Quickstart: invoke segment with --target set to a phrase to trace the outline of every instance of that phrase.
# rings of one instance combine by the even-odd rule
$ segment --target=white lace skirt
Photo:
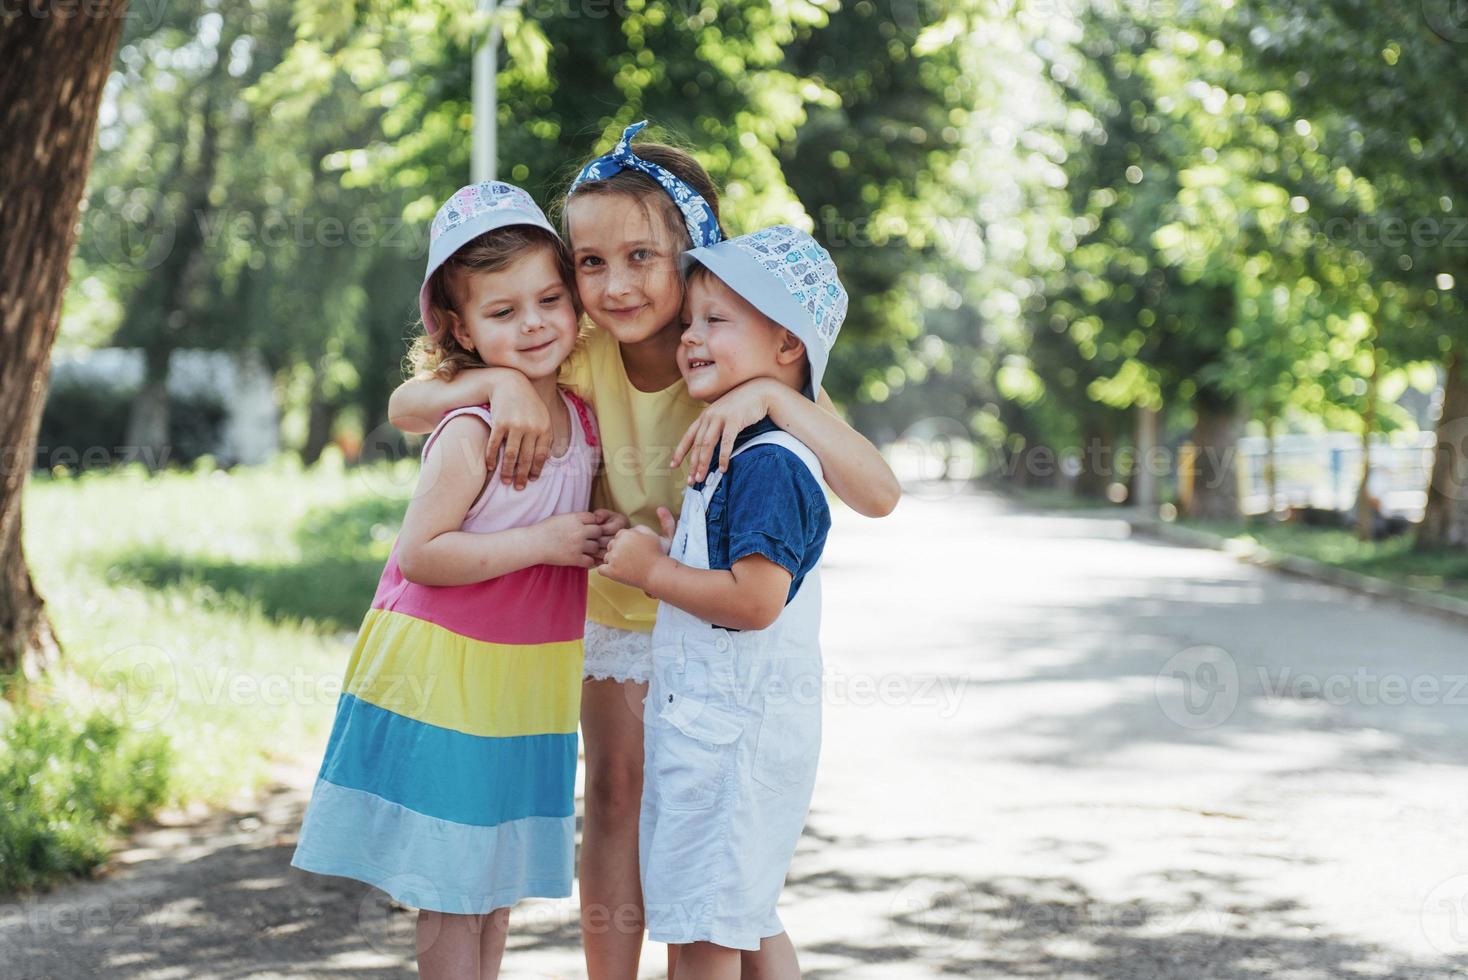
[[[584,678],[594,680],[632,681],[639,683],[648,683],[651,674],[652,660],[652,633],[610,627],[588,620],[585,624],[584,650],[585,656],[583,672]]]

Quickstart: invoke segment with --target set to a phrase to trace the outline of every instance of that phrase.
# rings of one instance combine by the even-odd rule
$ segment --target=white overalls
[[[716,627],[666,603],[660,604],[653,634],[653,667],[645,713],[645,778],[640,821],[640,863],[648,934],[655,941],[680,944],[703,941],[746,950],[759,949],[760,940],[784,932],[775,907],[811,802],[821,738],[820,580],[814,567],[776,621],[765,630],[733,632]],[[670,556],[693,568],[708,569],[707,509],[722,475],[715,471],[701,490],[687,489]],[[754,437],[734,454],[761,444],[777,444],[796,454],[820,482],[822,469],[813,453],[787,432],[770,432]]]

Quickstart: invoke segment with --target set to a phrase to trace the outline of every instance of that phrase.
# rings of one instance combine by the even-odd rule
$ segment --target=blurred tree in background
[[[1353,185],[1360,206],[1338,228],[1348,229],[1354,283],[1370,319],[1373,344],[1392,364],[1431,360],[1442,363],[1446,384],[1435,465],[1420,544],[1468,544],[1468,378],[1462,357],[1468,337],[1461,289],[1468,272],[1468,232],[1461,197],[1468,171],[1463,155],[1468,141],[1468,111],[1460,97],[1468,72],[1463,56],[1468,30],[1460,8],[1447,2],[1388,8],[1347,0],[1246,4],[1230,27],[1233,43],[1246,44],[1261,75],[1290,92],[1297,115],[1335,167],[1339,185]]]
[[[74,300],[80,338],[141,348],[148,353],[148,379],[134,406],[130,443],[162,442],[168,437],[161,390],[171,349],[248,347],[263,352],[294,415],[292,439],[309,462],[344,420],[361,431],[384,422],[386,396],[399,379],[404,337],[411,328],[429,221],[441,200],[469,178],[472,54],[488,23],[469,3],[338,5],[298,0],[257,0],[222,13],[206,1],[125,38],[92,191],[93,232],[84,242]],[[851,221],[912,208],[927,177],[925,140],[942,103],[912,56],[897,81],[871,80],[905,43],[881,39],[872,63],[818,53],[863,35],[863,24],[892,24],[869,3],[833,18],[816,4],[725,3],[685,8],[634,2],[614,7],[535,3],[501,13],[507,49],[499,79],[499,175],[525,185],[552,211],[570,176],[630,122],[650,117],[664,136],[694,148],[724,190],[728,226],[735,231],[837,207],[818,197],[804,204],[785,172],[791,161],[819,154],[804,185],[831,193],[822,134],[844,127],[842,85],[864,128],[843,138],[847,156],[860,159],[897,129],[915,152],[886,154],[882,174],[851,166],[853,179],[834,187]],[[918,260],[864,259],[862,237],[849,245],[852,293],[864,297],[852,333],[879,341],[916,333],[917,313],[892,292],[892,283]],[[928,223],[913,216],[881,234],[888,251],[923,237]]]
[[[994,477],[1028,483],[1068,482],[1085,495],[1137,493],[1153,421],[1176,469],[1192,467],[1192,513],[1236,514],[1235,445],[1240,434],[1346,430],[1370,437],[1413,422],[1394,402],[1406,387],[1448,382],[1423,545],[1468,544],[1468,379],[1461,293],[1468,239],[1453,192],[1462,174],[1465,25],[1452,22],[1446,3],[1383,9],[1355,0],[1198,0],[1192,3],[892,0],[674,3],[529,0],[499,14],[504,41],[499,78],[499,171],[552,208],[576,168],[639,117],[696,151],[723,188],[732,233],[780,219],[804,223],[832,248],[854,301],[827,383],[858,424],[879,439],[938,433],[972,442]],[[169,439],[162,376],[172,349],[256,350],[276,380],[287,443],[311,461],[334,439],[350,444],[384,422],[386,397],[398,379],[432,212],[469,174],[472,53],[489,26],[471,1],[190,0],[128,28],[110,83],[63,341],[134,346],[147,352],[147,380],[131,407],[130,442]]]
[[[502,0],[494,24],[476,0],[190,0],[37,2],[0,18],[0,225],[6,232],[0,296],[0,648],[0,779],[14,788],[0,814],[0,885],[30,887],[103,864],[113,835],[168,801],[230,800],[320,731],[320,696],[235,697],[236,681],[325,676],[391,549],[413,461],[342,470],[387,441],[386,401],[402,376],[432,215],[470,176],[474,53],[494,28],[499,41],[498,175],[526,186],[553,215],[570,177],[638,118],[699,156],[721,187],[730,234],[782,220],[809,227],[833,252],[853,302],[825,380],[832,395],[907,476],[982,477],[1010,490],[1038,487],[1208,520],[1271,513],[1243,531],[1269,546],[1406,585],[1461,594],[1468,562],[1468,215],[1464,214],[1468,8],[1459,0],[1386,5],[1350,0]],[[1426,501],[1413,552],[1372,494]],[[1354,497],[1358,535],[1263,525],[1286,505],[1303,524],[1344,524]],[[68,476],[123,457],[195,471]],[[204,457],[262,460],[282,444],[287,458],[225,474]],[[30,481],[28,559],[22,548],[21,498],[33,464],[56,475]],[[955,483],[910,480],[911,492],[955,493]]]

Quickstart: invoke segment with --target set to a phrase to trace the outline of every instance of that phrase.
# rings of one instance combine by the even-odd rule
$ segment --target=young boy
[[[645,711],[645,770],[639,844],[648,935],[673,947],[673,979],[740,977],[742,956],[754,976],[799,977],[795,951],[776,913],[777,901],[811,802],[821,737],[820,587],[817,566],[831,522],[817,459],[810,450],[767,418],[740,433],[726,473],[716,472],[686,492],[676,529],[667,510],[659,511],[666,539],[643,527],[620,531],[609,546],[602,572],[661,600],[653,636],[653,671]],[[691,395],[710,402],[750,379],[771,378],[814,397],[848,304],[829,254],[806,233],[783,224],[689,252],[688,318],[677,359]]]

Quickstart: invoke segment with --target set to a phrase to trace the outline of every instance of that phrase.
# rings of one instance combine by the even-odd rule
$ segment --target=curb
[[[1327,583],[1355,593],[1391,602],[1451,620],[1461,625],[1468,625],[1468,601],[1402,585],[1327,565],[1307,558],[1275,552],[1255,543],[1226,538],[1206,531],[1173,525],[1153,518],[1123,517],[1135,534],[1152,537],[1176,545],[1220,551],[1252,564],[1297,577]]]

